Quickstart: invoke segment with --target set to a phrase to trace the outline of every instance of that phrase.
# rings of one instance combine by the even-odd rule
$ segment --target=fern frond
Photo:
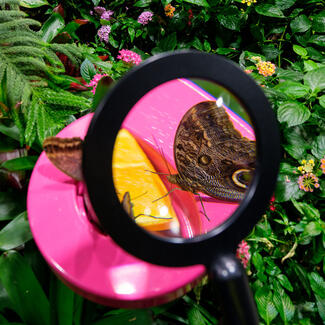
[[[0,22],[11,21],[13,19],[22,18],[27,16],[27,14],[21,11],[17,10],[2,10],[4,11],[0,11]]]
[[[18,0],[0,0],[0,7],[1,9],[5,9],[5,5],[10,6],[11,9],[19,9],[20,1]]]
[[[64,72],[65,70],[63,63],[61,61],[55,53],[56,52],[54,52],[47,48],[43,48],[43,52],[45,56],[47,61],[53,66],[57,66],[56,67],[61,69],[61,72]]]
[[[27,82],[24,87],[22,91],[21,102],[21,109],[22,113],[26,116],[26,112],[28,105],[29,107],[30,102],[30,98],[32,93],[32,89],[29,83]]]
[[[59,44],[53,43],[55,44],[50,44],[50,48],[54,51],[61,53],[67,56],[72,63],[73,65],[78,66],[81,64],[83,55],[81,51],[80,51],[78,47],[72,44]]]
[[[27,18],[23,19],[15,20],[12,21],[0,23],[0,32],[5,32],[12,29],[17,29],[21,27],[25,27],[26,28],[32,26],[39,27],[42,25],[37,21],[32,19]]]
[[[9,46],[2,48],[1,51],[3,54],[7,54],[18,56],[24,54],[31,55],[39,57],[44,57],[44,51],[33,46],[27,46],[21,45],[23,46],[17,46],[13,47]]]
[[[13,58],[11,61],[12,64],[19,65],[19,69],[23,71],[42,71],[46,74],[49,68],[42,59],[38,58],[38,59],[30,57],[15,57],[17,58]]]
[[[7,66],[6,65],[4,62],[0,62],[0,86],[2,81],[2,80],[4,76],[6,69]]]
[[[4,33],[0,34],[0,43],[11,44],[19,43],[28,44],[30,43],[44,46],[45,42],[40,39],[36,33],[32,31],[28,31],[20,30],[19,31],[13,30],[9,30]]]
[[[21,95],[24,85],[24,81],[19,74],[17,74],[14,68],[15,67],[13,67],[9,65],[7,68],[6,73],[6,81],[8,100],[9,107],[13,109],[20,100]]]
[[[38,89],[38,92],[40,97],[44,102],[48,104],[52,104],[64,108],[75,108],[80,110],[81,109],[89,109],[90,107],[90,101],[86,98],[75,95],[67,91],[62,90],[59,92],[57,92],[47,88],[41,89],[43,90]]]
[[[5,4],[10,5],[19,5],[20,3],[20,1],[18,0],[0,0],[0,5],[7,5]]]

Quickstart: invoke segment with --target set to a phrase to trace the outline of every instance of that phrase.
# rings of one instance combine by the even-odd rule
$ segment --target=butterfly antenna
[[[154,174],[169,176],[171,174],[156,172],[148,170],[143,170]]]
[[[205,208],[203,204],[202,198],[199,193],[194,193],[197,195],[198,195],[200,201],[203,211],[204,214],[208,221],[210,221],[210,219],[207,215]]]

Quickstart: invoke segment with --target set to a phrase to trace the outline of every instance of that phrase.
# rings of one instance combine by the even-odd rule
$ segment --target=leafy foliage
[[[20,138],[21,144],[26,143],[31,146],[35,139],[41,142],[47,136],[54,134],[71,120],[71,112],[62,115],[62,109],[58,114],[54,113],[64,107],[77,112],[88,109],[90,105],[89,101],[83,97],[64,90],[69,87],[72,80],[63,76],[65,69],[56,52],[62,53],[68,56],[73,63],[78,65],[83,58],[82,50],[73,44],[51,44],[43,41],[39,33],[35,32],[32,28],[39,27],[40,23],[32,19],[27,18],[25,13],[19,10],[17,1],[4,1],[0,13],[0,82],[1,88],[0,93],[1,109],[3,117],[13,119],[20,132]],[[3,7],[6,3],[8,7]]]
[[[0,162],[0,175],[6,175],[5,184],[12,184],[13,175],[27,180],[39,151],[39,143],[45,137],[55,133],[68,123],[97,105],[102,93],[108,89],[113,79],[119,79],[132,65],[117,58],[119,49],[129,49],[141,55],[143,60],[154,54],[171,50],[190,48],[226,56],[236,62],[262,86],[278,119],[281,132],[283,155],[274,201],[246,240],[250,246],[251,259],[247,271],[262,324],[290,324],[309,325],[325,323],[325,223],[324,219],[325,173],[322,161],[325,155],[325,28],[324,1],[310,0],[264,0],[248,5],[247,1],[235,0],[142,0],[131,2],[127,0],[106,1],[102,0],[65,1],[59,4],[54,0],[48,1],[54,11],[48,10],[49,17],[42,25],[44,6],[48,6],[45,0],[0,0],[0,152],[20,150],[17,140],[33,146],[28,153],[20,152],[15,159]],[[45,323],[74,324],[122,324],[134,319],[133,323],[146,324],[217,324],[221,315],[214,303],[210,285],[206,283],[175,302],[146,310],[109,309],[89,302],[73,293],[50,273],[33,244],[25,213],[26,186],[6,190],[0,186],[0,250],[4,251],[0,258],[0,322],[13,321],[31,324]],[[94,98],[80,82],[80,74],[87,84],[98,74],[109,74],[99,82]],[[105,20],[94,9],[95,5],[114,12],[109,20]],[[137,19],[143,11],[150,11],[153,15],[146,25],[141,23]],[[107,41],[97,35],[102,26],[111,27]],[[41,296],[41,312],[36,311],[31,297]],[[17,286],[13,284],[12,271],[19,267]],[[167,15],[165,9],[167,3],[174,7],[173,15]],[[318,179],[307,185],[307,175],[311,173]],[[263,72],[259,64],[272,60]],[[28,17],[25,11],[36,16],[37,20]],[[29,9],[19,10],[19,3]]]

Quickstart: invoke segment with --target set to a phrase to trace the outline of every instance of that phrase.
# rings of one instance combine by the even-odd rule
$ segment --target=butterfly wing
[[[206,101],[193,106],[184,116],[179,125],[175,136],[174,147],[174,155],[177,169],[179,173],[179,179],[193,188],[193,192],[198,191],[220,199],[232,200],[236,201],[242,199],[245,191],[245,186],[241,184],[241,180],[234,179],[233,175],[241,175],[235,171],[242,171],[247,173],[254,169],[255,159],[255,142],[243,137],[234,127],[228,115],[223,107],[218,107],[214,101]]]
[[[66,138],[50,137],[44,140],[43,145],[44,150],[49,160],[60,170],[67,175],[71,177],[76,180],[80,181],[83,179],[82,172],[82,145],[83,141],[78,137],[70,138]]]

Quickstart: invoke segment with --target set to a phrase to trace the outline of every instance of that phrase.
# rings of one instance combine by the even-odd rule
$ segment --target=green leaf
[[[316,300],[316,304],[318,309],[319,314],[322,320],[325,322],[325,298],[323,298],[317,295],[315,295]]]
[[[284,202],[289,200],[293,198],[294,199],[298,199],[302,197],[305,193],[301,190],[299,189],[298,182],[298,176],[289,175],[283,174],[279,174],[277,182],[277,184],[275,192],[275,197],[277,202]]]
[[[32,234],[30,230],[26,212],[23,212],[15,218],[3,228],[1,229],[0,234],[0,250],[8,250],[13,249],[19,246],[32,239]]]
[[[187,314],[189,322],[189,325],[205,325],[206,323],[205,319],[204,317],[196,306],[197,305],[193,305],[189,310]]]
[[[317,273],[315,272],[311,272],[308,276],[311,287],[314,293],[324,299],[325,299],[325,282],[323,278]]]
[[[92,106],[93,110],[95,110],[98,106],[101,101],[107,94],[110,88],[113,86],[114,82],[112,78],[107,76],[105,76],[101,78],[97,85],[95,94],[93,99]]]
[[[304,75],[304,83],[308,86],[309,86],[312,91],[317,93],[322,90],[325,89],[325,67],[324,67],[310,71]]]
[[[131,42],[133,42],[135,35],[135,29],[131,27],[130,28],[129,26],[128,31],[130,38]]]
[[[296,167],[289,164],[285,162],[284,162],[280,163],[280,165],[279,172],[283,174],[292,174],[293,176],[294,172],[297,172],[297,168]]]
[[[43,41],[48,42],[48,43],[52,41],[54,37],[58,35],[63,28],[64,28],[65,24],[64,20],[60,14],[54,12],[44,23],[41,28],[39,32],[40,35]]]
[[[1,255],[0,260],[0,279],[9,296],[15,310],[24,322],[35,325],[50,325],[50,312],[49,303],[40,285],[31,268],[23,257],[17,251],[9,251]],[[37,308],[35,308],[35,304],[37,301]]]
[[[196,5],[205,7],[209,7],[209,3],[205,0],[184,0],[184,2],[186,2]]]
[[[314,35],[309,38],[308,37],[308,42],[311,43],[315,44],[319,46],[324,47],[325,45],[325,35],[320,35],[316,34]]]
[[[307,237],[313,237],[317,236],[322,233],[322,228],[320,224],[319,226],[319,223],[312,221],[307,224],[302,234],[302,238],[304,239]]]
[[[321,95],[323,96],[319,97],[319,102],[322,107],[325,108],[325,95]]]
[[[57,278],[53,274],[51,275],[50,292],[50,303],[52,315],[52,320],[55,319],[55,323],[54,321],[53,324],[64,325],[73,325],[74,311],[74,300],[75,296],[74,292],[65,285]]]
[[[267,324],[271,324],[272,320],[276,317],[278,313],[272,300],[272,293],[270,289],[266,286],[262,287],[263,288],[258,289],[256,293],[255,294],[255,299],[259,313],[259,314]]]
[[[103,318],[100,320],[92,323],[92,325],[119,325],[123,324],[138,325],[152,325],[153,321],[149,310],[144,309],[132,310],[124,310],[120,309],[120,310],[113,311],[112,314],[108,317]],[[113,312],[114,312],[116,313],[114,315]]]
[[[47,1],[45,0],[20,0],[20,6],[28,8],[37,8],[45,5],[49,5]]]
[[[306,49],[298,45],[293,45],[293,51],[300,56],[305,57],[307,56],[308,52]]]
[[[277,279],[283,288],[287,289],[288,291],[293,292],[293,288],[289,280],[286,275],[282,274],[278,274],[280,275],[277,275]]]
[[[275,0],[275,5],[281,9],[284,10],[289,8],[297,1],[295,0]]]
[[[321,11],[318,15],[314,16],[312,20],[312,26],[313,30],[320,33],[324,33],[325,31],[325,12],[323,11]]]
[[[285,18],[284,14],[283,13],[278,7],[271,4],[262,4],[255,7],[255,10],[258,14],[270,17],[281,18]]]
[[[325,154],[325,133],[322,133],[314,139],[314,142],[313,142],[311,151],[314,156],[319,159],[320,159],[324,158]]]
[[[3,125],[5,124],[0,123],[0,133],[1,133],[17,141],[21,140],[20,139],[20,134],[19,130],[16,125],[9,126]]]
[[[161,40],[158,44],[159,49],[164,52],[167,51],[173,51],[176,47],[177,43],[177,39],[176,32],[173,32],[166,37]]]
[[[301,15],[297,17],[290,22],[290,26],[293,33],[301,33],[305,32],[310,28],[312,24],[310,20],[308,19],[306,15]]]
[[[26,199],[24,194],[23,193],[11,190],[7,190],[6,192],[0,192],[0,221],[9,220],[13,219],[13,218],[26,209]]]
[[[38,158],[38,156],[25,156],[27,157],[22,157],[9,160],[8,160],[4,162],[0,165],[1,168],[5,168],[10,171],[30,170],[33,169],[36,162]]]
[[[141,0],[137,1],[137,2],[133,4],[133,6],[138,7],[148,7],[152,2],[152,0]]]
[[[302,285],[306,291],[309,297],[311,296],[311,290],[309,282],[308,275],[305,269],[295,261],[289,261],[289,264],[290,266],[295,272]]]
[[[287,122],[288,126],[289,127],[298,125],[303,123],[308,120],[311,114],[307,107],[301,103],[297,101],[288,101],[281,104],[278,109],[277,115],[279,122],[284,123],[282,122]]]
[[[280,83],[273,88],[276,90],[278,90],[284,93],[294,99],[303,97],[307,95],[309,91],[309,88],[306,86],[298,82],[288,80]]]
[[[229,6],[224,9],[221,13],[217,15],[217,18],[221,25],[228,29],[232,30],[239,31],[242,23],[240,10],[237,7],[233,6]]]
[[[303,215],[301,216],[305,216],[309,219],[318,219],[320,218],[320,214],[319,210],[310,204],[309,204],[305,202],[297,202],[297,201],[293,199],[291,200],[296,209]]]
[[[295,308],[290,298],[276,281],[273,281],[274,290],[273,299],[274,304],[276,308],[279,313],[281,318],[284,322],[284,324],[289,324],[288,322],[293,318],[295,310]]]
[[[304,63],[304,71],[306,71],[307,72],[318,68],[318,67],[317,63],[311,60],[305,60]]]
[[[91,81],[96,73],[96,70],[94,66],[90,61],[91,60],[85,59],[82,63],[80,67],[80,72],[83,79],[88,83]]]

